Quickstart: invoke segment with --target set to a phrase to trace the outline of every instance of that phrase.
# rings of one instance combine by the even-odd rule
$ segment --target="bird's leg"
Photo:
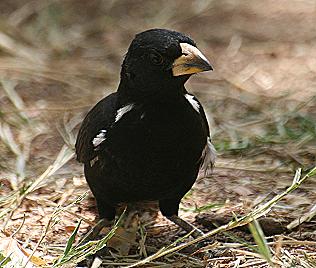
[[[204,233],[199,229],[190,223],[181,218],[177,215],[173,215],[171,216],[167,216],[168,219],[173,222],[179,226],[188,233],[191,233],[192,237],[196,238],[201,237]]]
[[[112,222],[105,218],[102,218],[90,229],[88,233],[87,232],[83,238],[82,238],[78,244],[78,245],[82,245],[86,243],[91,240],[93,240],[97,237],[100,232],[104,227],[111,226]]]
[[[101,190],[93,184],[91,180],[88,180],[88,177],[91,176],[89,166],[85,165],[85,175],[87,179],[87,181],[96,199],[97,207],[100,220],[87,232],[78,244],[78,245],[82,245],[90,240],[95,240],[98,235],[103,228],[111,226],[114,220],[116,211],[114,206],[110,204],[103,200],[102,192],[98,191]]]
[[[173,199],[167,199],[159,200],[159,207],[162,214],[171,221],[173,222],[184,230],[189,233],[195,238],[199,237],[204,234],[203,233],[202,231],[197,228],[193,225],[181,218],[176,214],[178,214],[179,206],[181,199],[182,198],[175,198]]]
[[[199,229],[190,223],[188,222],[176,215],[171,215],[173,216],[166,216],[169,220],[173,222],[179,226],[187,232],[191,234],[193,238],[198,238],[205,234]],[[202,254],[208,258],[213,257],[219,256],[224,252],[221,250],[214,249],[210,249]],[[197,246],[195,249],[194,245],[189,246],[187,249],[191,252],[191,251],[195,252],[199,249],[204,247],[209,244],[207,241],[201,241],[195,245]]]

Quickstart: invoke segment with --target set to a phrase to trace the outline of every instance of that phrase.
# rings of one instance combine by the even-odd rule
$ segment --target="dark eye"
[[[149,54],[149,57],[151,61],[154,65],[161,65],[163,62],[163,58],[160,54],[156,52],[153,52]]]

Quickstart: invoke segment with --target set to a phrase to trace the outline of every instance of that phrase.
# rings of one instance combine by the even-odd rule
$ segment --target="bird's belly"
[[[206,142],[206,134],[198,114],[189,113],[188,115],[180,115],[187,119],[169,116],[161,116],[148,118],[135,122],[122,122],[111,135],[107,153],[111,156],[112,166],[116,167],[111,169],[112,175],[106,176],[106,186],[112,200],[116,198],[116,202],[143,200],[150,199],[154,200],[158,199],[172,197],[179,195],[181,197],[190,189],[196,178],[199,167],[201,154]]]

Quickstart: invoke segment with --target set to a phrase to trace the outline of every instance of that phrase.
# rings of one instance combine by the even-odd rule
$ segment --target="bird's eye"
[[[163,62],[163,58],[160,54],[156,52],[153,52],[149,54],[149,57],[151,61],[154,65],[161,65]]]

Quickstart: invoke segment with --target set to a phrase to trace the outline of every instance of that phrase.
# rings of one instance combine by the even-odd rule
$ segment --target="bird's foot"
[[[218,248],[218,242],[213,242],[209,240],[204,240],[194,244],[190,245],[185,248],[181,250],[182,253],[189,254],[193,256],[197,256],[205,260],[229,255],[227,249],[223,250]]]
[[[88,241],[95,240],[97,236],[98,236],[100,232],[103,228],[111,225],[111,221],[108,220],[104,218],[102,219],[100,219],[85,235],[79,242],[78,244],[79,246],[84,244],[88,242]]]
[[[190,223],[188,222],[176,215],[172,215],[167,217],[169,220],[173,222],[184,230],[188,233],[190,233],[190,234],[193,238],[197,238],[203,236],[204,234],[202,231]]]
[[[222,251],[217,250],[216,247],[217,243],[214,243],[214,241],[207,239],[206,239],[190,246],[185,249],[184,248],[184,252],[196,254],[202,254],[204,259],[205,258],[213,258],[217,256],[221,256],[222,255]],[[179,226],[188,233],[194,238],[199,238],[204,235],[204,232],[199,229],[190,223],[188,222],[176,215],[174,215],[167,218]]]

